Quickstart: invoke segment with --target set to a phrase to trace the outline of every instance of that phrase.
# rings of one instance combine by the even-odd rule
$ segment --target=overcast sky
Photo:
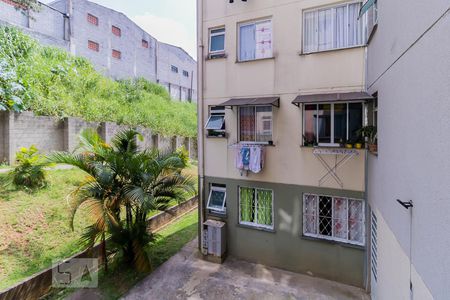
[[[196,0],[89,0],[124,13],[145,30],[160,41],[179,46],[183,48],[196,60]],[[43,2],[48,3],[53,0],[44,0]]]

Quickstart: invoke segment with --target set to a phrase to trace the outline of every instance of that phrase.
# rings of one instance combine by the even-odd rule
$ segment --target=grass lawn
[[[194,210],[170,224],[158,232],[159,236],[154,244],[148,246],[147,251],[151,260],[153,270],[155,269],[179,251],[185,244],[194,239],[197,235],[198,211]],[[119,260],[111,263],[109,271],[107,273],[102,270],[99,273],[99,287],[91,292],[95,294],[95,298],[112,299],[117,299],[122,296],[142,279],[151,273],[138,273],[131,268],[122,264]],[[72,293],[77,293],[76,290],[64,289],[66,290],[54,290],[44,299],[63,299]]]
[[[85,226],[91,222],[83,210],[78,213],[74,223],[75,227],[73,232],[69,225],[70,210],[66,197],[85,176],[82,171],[76,169],[54,170],[48,171],[48,187],[30,194],[13,188],[13,187],[5,189],[0,187],[0,291],[52,265],[53,260],[59,260],[69,257],[83,249],[78,240]],[[185,171],[191,175],[196,176],[196,166],[192,166]]]

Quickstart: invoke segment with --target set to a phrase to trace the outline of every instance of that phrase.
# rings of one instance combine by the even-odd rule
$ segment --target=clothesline
[[[236,143],[234,144],[228,145],[228,148],[234,148],[251,147],[257,147],[262,148],[267,147],[267,145],[261,144],[252,144],[240,143]]]

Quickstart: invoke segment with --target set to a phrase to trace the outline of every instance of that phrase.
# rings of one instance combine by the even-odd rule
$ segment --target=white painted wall
[[[427,299],[432,296],[436,299],[448,299],[450,292],[450,234],[446,225],[450,217],[450,161],[448,152],[450,148],[450,15],[447,10],[450,6],[449,0],[434,0],[430,1],[414,0],[405,5],[403,1],[379,1],[379,26],[368,48],[368,83],[370,92],[378,92],[378,152],[378,157],[370,156],[368,170],[368,197],[370,204],[379,214],[385,222],[379,236],[383,242],[379,254],[380,275],[381,281],[376,292],[380,299],[409,299],[409,264],[412,264],[413,299]],[[411,213],[397,203],[396,199],[415,202]],[[412,220],[412,234],[410,238]]]

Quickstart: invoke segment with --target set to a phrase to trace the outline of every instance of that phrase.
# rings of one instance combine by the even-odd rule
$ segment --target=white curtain
[[[240,27],[240,60],[242,61],[251,60],[255,59],[256,44],[255,31],[256,28],[255,24],[250,24],[248,25],[244,25]]]
[[[347,199],[345,198],[340,198],[337,197],[333,198],[334,203],[333,206],[333,236],[337,238],[347,239],[347,222],[348,218],[347,207]]]
[[[318,28],[317,15],[317,11],[312,11],[314,12],[308,12],[304,14],[305,21],[304,24],[305,28],[304,29],[304,52],[308,53],[309,52],[317,51],[318,37]]]
[[[335,31],[334,48],[341,48],[346,46],[347,44],[347,23],[348,25],[347,19],[346,8],[347,7],[343,6],[341,7],[337,7],[335,10]]]
[[[348,47],[352,46],[361,45],[362,43],[362,22],[363,18],[362,18],[358,20],[360,8],[360,4],[358,3],[353,3],[355,4],[350,4],[348,7],[349,24],[348,37]]]
[[[364,240],[364,228],[363,230],[364,222],[364,217],[363,202],[359,200],[354,200],[348,199],[348,226],[349,230],[348,234],[348,238],[350,241],[354,241],[362,243]]]
[[[317,213],[317,197],[314,195],[304,195],[303,219],[303,229],[304,233],[317,234],[317,228],[316,223],[318,211]]]
[[[320,50],[324,50],[331,49],[333,44],[332,19],[332,9],[328,9],[326,10],[320,10],[318,14],[318,24],[319,38],[319,42],[318,49]]]
[[[255,37],[256,43],[256,52],[255,57],[256,59],[265,58],[269,58],[273,56],[272,45],[273,45],[272,40],[272,23],[270,20],[268,21],[256,24],[256,39]]]

